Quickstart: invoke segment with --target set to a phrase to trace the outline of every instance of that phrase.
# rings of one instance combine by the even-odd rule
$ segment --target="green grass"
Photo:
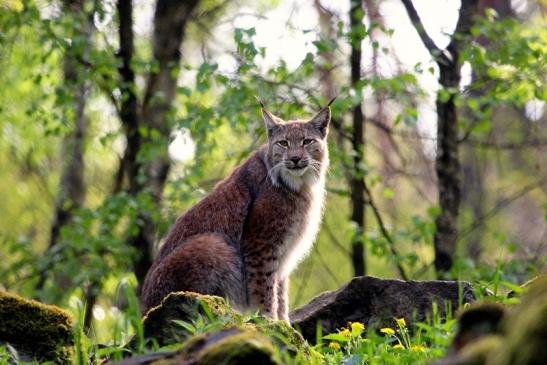
[[[361,323],[348,323],[347,327],[325,336],[319,336],[313,348],[321,359],[323,364],[426,364],[437,358],[442,357],[448,347],[455,328],[455,322],[450,311],[447,318],[441,318],[435,305],[430,316],[425,322],[415,323],[407,323],[403,320],[394,318],[392,326],[387,328],[367,328]],[[128,355],[128,350],[122,346],[134,336],[137,340],[137,349],[130,355],[135,355],[169,349],[156,346],[142,337],[143,330],[140,316],[131,290],[125,290],[126,295],[133,299],[128,299],[129,307],[124,314],[123,324],[113,328],[113,342],[106,344],[89,343],[79,326],[75,336],[77,349],[89,349],[88,358],[83,354],[77,356],[78,364],[84,364],[83,359],[89,359],[89,363],[98,364],[102,359],[120,360],[123,354]],[[191,323],[176,321],[191,334],[200,335],[218,331],[227,325],[224,319],[203,314]],[[279,355],[285,363],[297,365],[311,363],[304,356],[290,355],[278,347]],[[251,314],[245,317],[244,322],[252,322],[258,320],[257,314]],[[75,313],[78,323],[83,323],[82,310]],[[0,352],[0,359],[6,355]]]
[[[394,318],[390,326],[385,328],[367,328],[361,323],[347,323],[345,327],[325,336],[321,335],[320,327],[315,343],[311,347],[313,354],[320,364],[428,364],[446,353],[456,329],[456,321],[451,307],[441,311],[434,305],[428,318],[423,322],[408,323],[401,319]],[[115,308],[116,315],[107,315],[103,321],[96,320],[89,334],[84,331],[85,304],[75,296],[69,302],[69,308],[75,317],[74,338],[75,363],[79,365],[90,364],[99,364],[106,360],[120,360],[125,357],[171,349],[167,347],[161,348],[151,339],[145,339],[138,300],[134,290],[135,284],[134,279],[122,279],[113,296],[121,305]],[[469,269],[473,269],[473,277],[462,277],[471,281],[478,299],[508,304],[516,304],[523,289],[516,284],[510,268],[499,263],[492,268],[468,268],[463,262],[455,266],[459,272],[470,273]],[[206,310],[191,323],[178,321],[176,323],[185,328],[190,335],[204,335],[217,332],[231,325],[239,326],[245,323],[258,323],[263,319],[255,313],[246,314],[240,323],[229,323],[226,318],[217,318]],[[277,357],[287,364],[301,365],[312,363],[309,356],[298,353],[290,353],[281,346],[276,346]],[[0,344],[0,364],[13,363],[22,363],[13,348]],[[130,340],[133,344],[133,351],[125,347]],[[506,297],[510,291],[516,294],[513,298]],[[441,312],[448,313],[445,317],[441,317]],[[283,335],[278,337],[283,343]],[[100,331],[101,339],[96,336]]]
[[[401,318],[393,318],[393,326],[368,330],[363,324],[354,322],[332,334],[322,336],[315,347],[323,356],[324,364],[423,364],[430,363],[432,359],[439,358],[444,354],[453,335],[455,321],[450,314],[445,320],[439,316],[439,311],[434,307],[432,311],[433,315],[424,322],[408,324]]]

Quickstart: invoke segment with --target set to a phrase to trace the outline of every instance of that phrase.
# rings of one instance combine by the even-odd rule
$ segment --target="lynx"
[[[178,219],[171,229],[145,279],[141,299],[146,310],[159,304],[165,295],[175,291],[189,291],[225,297],[238,310],[257,309],[270,318],[288,320],[288,277],[312,246],[319,228],[325,191],[325,176],[329,161],[326,141],[331,114],[330,107],[332,102],[309,120],[291,120],[285,121],[269,112],[261,102],[263,118],[267,128],[268,142],[256,151],[228,177],[216,185],[213,191]]]

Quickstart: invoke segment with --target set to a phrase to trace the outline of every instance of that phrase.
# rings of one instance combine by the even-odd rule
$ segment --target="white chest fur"
[[[323,213],[323,205],[325,193],[325,177],[323,172],[320,178],[314,184],[310,186],[310,202],[307,210],[301,214],[298,214],[295,218],[285,237],[283,246],[282,246],[279,258],[279,272],[282,278],[286,278],[307,255],[311,249],[318,233]]]

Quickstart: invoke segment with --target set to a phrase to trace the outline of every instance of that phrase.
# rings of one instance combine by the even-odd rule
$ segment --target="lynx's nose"
[[[298,163],[301,159],[300,157],[294,156],[289,159],[293,162],[294,166],[295,165],[299,164]]]

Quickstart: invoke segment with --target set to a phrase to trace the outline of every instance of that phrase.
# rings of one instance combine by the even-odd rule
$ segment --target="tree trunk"
[[[316,68],[320,75],[321,85],[323,95],[328,101],[337,95],[337,87],[335,82],[335,78],[332,71],[335,64],[335,57],[332,51],[320,53],[320,57],[323,62],[318,62],[315,64]],[[319,17],[319,27],[321,35],[329,40],[336,38],[336,30],[333,26],[333,20],[332,22],[333,15],[329,10],[322,5],[320,0],[314,0],[314,5]]]
[[[171,126],[169,115],[175,97],[176,85],[181,56],[180,47],[184,38],[186,25],[199,0],[176,1],[158,0],[154,17],[153,54],[154,71],[149,74],[139,119],[138,111],[131,91],[135,81],[130,66],[133,49],[130,27],[131,2],[119,0],[118,7],[120,14],[120,41],[127,46],[120,52],[123,62],[120,73],[128,88],[126,91],[130,97],[122,107],[122,116],[126,130],[129,149],[124,158],[128,174],[129,186],[129,193],[134,196],[145,194],[150,196],[153,207],[141,208],[138,213],[136,234],[129,238],[128,243],[135,248],[138,255],[134,262],[134,271],[140,287],[152,262],[152,252],[156,237],[156,225],[149,211],[159,211],[164,186],[170,167],[170,163],[167,152],[167,145],[170,136]],[[148,159],[137,158],[137,154],[144,148],[155,153]]]
[[[439,82],[442,87],[437,94],[436,106],[437,110],[437,151],[435,167],[438,179],[439,202],[440,212],[436,220],[436,231],[434,237],[435,260],[434,264],[439,276],[450,270],[453,264],[458,234],[458,219],[459,215],[461,182],[460,177],[460,165],[458,153],[458,139],[457,112],[455,100],[459,87],[461,64],[459,56],[468,41],[472,24],[479,11],[479,0],[462,0],[457,24],[449,44],[445,50],[439,49],[427,33],[411,0],[401,0],[414,27],[424,44],[439,67]]]
[[[364,174],[363,168],[364,160],[364,117],[362,103],[362,99],[358,104],[353,107],[352,114],[352,121],[351,144],[353,152],[353,169],[349,185],[351,193],[351,220],[355,225],[356,230],[352,244],[352,258],[355,276],[361,276],[366,274],[366,253],[363,241],[365,222]],[[362,19],[364,14],[361,0],[351,0],[350,14],[351,38],[351,53],[350,57],[351,71],[351,85],[358,95],[361,95],[361,86],[358,85],[361,79],[361,47],[362,37],[360,33],[357,29],[363,26]]]
[[[458,221],[460,201],[460,165],[458,153],[458,143],[457,112],[455,102],[455,95],[451,95],[446,101],[438,94],[436,103],[437,113],[437,151],[435,165],[438,181],[440,213],[436,220],[436,230],[434,238],[435,258],[435,267],[438,272],[448,271],[452,267],[458,234]],[[444,89],[458,88],[460,79],[460,66],[457,61],[444,65],[439,63],[440,74],[439,81]],[[442,88],[439,93],[443,92]]]
[[[82,75],[84,67],[79,59],[85,58],[86,45],[74,44],[65,52],[63,69],[65,89],[70,99],[71,106],[66,107],[65,117],[73,128],[63,139],[61,151],[62,167],[58,194],[56,198],[47,251],[51,250],[58,242],[62,227],[70,223],[75,210],[83,206],[85,198],[84,165],[84,145],[86,133],[87,121],[85,114],[86,96],[86,84]],[[64,0],[63,5],[64,12],[73,18],[75,22],[80,22],[79,26],[74,26],[71,38],[83,39],[87,43],[90,37],[90,24],[84,12],[84,1]],[[44,286],[48,274],[44,271],[40,275],[36,288],[40,291]]]
[[[137,155],[141,147],[141,137],[139,133],[139,129],[138,100],[136,94],[135,73],[131,66],[134,53],[133,12],[132,0],[118,0],[117,4],[117,8],[119,20],[119,37],[120,47],[118,55],[122,64],[119,69],[120,79],[120,89],[122,95],[120,109],[120,118],[124,128],[127,143],[123,158],[120,163],[118,175],[116,182],[115,191],[120,191],[124,180],[128,180],[130,176],[134,177],[138,175]],[[132,186],[129,192],[134,195],[138,192],[137,186]]]

